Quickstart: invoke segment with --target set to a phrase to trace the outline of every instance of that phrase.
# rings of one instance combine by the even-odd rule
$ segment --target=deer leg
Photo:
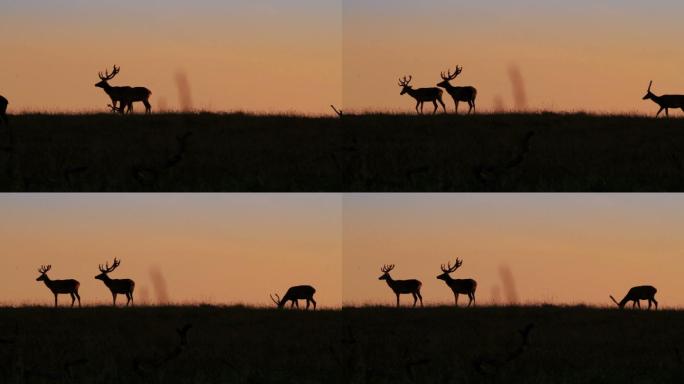
[[[648,310],[650,310],[652,306],[652,302],[651,299],[648,299]]]
[[[127,299],[126,307],[127,306],[129,306],[131,300],[130,293],[127,292],[125,295]]]
[[[306,310],[308,310],[310,306],[310,300],[308,299],[306,299]]]
[[[396,296],[397,308],[399,308],[400,304],[399,293],[397,293]]]
[[[72,299],[71,307],[73,308],[75,301],[75,295],[72,293],[70,293],[70,295]]]
[[[445,114],[447,113],[445,104],[444,103],[441,97],[436,100],[441,104],[441,105]]]
[[[313,310],[316,310],[316,305],[317,305],[316,301],[312,298],[310,299],[313,304]]]
[[[418,300],[417,297],[416,293],[412,293],[412,295],[414,299],[413,307],[415,308],[417,301]]]
[[[476,108],[475,99],[472,100],[472,105],[473,113],[477,112],[476,111]]]
[[[665,108],[666,117],[670,118],[669,117],[669,108]]]
[[[113,306],[116,306],[116,299],[117,295],[116,293],[112,293],[113,299]]]
[[[458,306],[458,303],[459,293],[454,292],[455,301],[455,305]]]
[[[58,305],[58,294],[55,293],[54,295],[55,307],[59,306]]]
[[[433,115],[437,113],[436,112],[438,108],[436,100],[433,100],[432,102],[434,107],[433,114]]]
[[[418,101],[417,100],[415,108],[418,115],[419,113],[420,115],[419,108],[420,102]]]
[[[658,307],[658,303],[655,298],[650,299],[652,300],[655,305],[655,309],[656,311]]]
[[[420,114],[424,114],[424,103],[422,100],[420,103]]]
[[[422,296],[419,290],[417,293],[417,294],[420,300],[421,306],[422,307],[423,307],[423,303]]]
[[[80,309],[81,305],[81,301],[79,293],[77,291],[75,292],[74,293],[78,300],[79,306]]]
[[[656,117],[656,119],[659,115],[664,109],[664,107],[661,107],[658,112],[657,111]]]
[[[146,109],[146,114],[150,114],[151,112],[151,105],[147,99],[143,100],[143,102]]]

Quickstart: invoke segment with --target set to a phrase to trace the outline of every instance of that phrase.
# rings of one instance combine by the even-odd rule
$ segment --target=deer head
[[[269,295],[271,299],[276,305],[278,308],[282,308],[285,304],[285,303],[280,297],[277,293],[275,294],[276,298],[273,297],[273,295]]]
[[[449,81],[455,79],[462,71],[462,67],[457,65],[454,72],[452,73],[448,70],[446,76],[443,71],[442,73],[441,71],[440,76],[441,77],[443,81],[437,84],[437,86],[442,87],[446,87],[450,86]]]
[[[462,260],[461,260],[457,258],[453,267],[449,262],[446,267],[442,264],[441,269],[443,273],[441,274],[436,277],[438,279],[445,280],[445,281],[450,279],[450,278],[449,274],[457,270],[462,264]]]
[[[389,272],[393,270],[395,266],[394,264],[390,265],[383,265],[382,269],[381,267],[381,272],[383,272],[383,276],[382,274],[379,278],[379,280],[391,280],[391,278],[389,274]]]
[[[107,274],[113,271],[120,265],[120,261],[116,258],[114,258],[113,265],[110,267],[107,262],[104,267],[101,265],[99,265],[99,269],[101,273],[94,277],[96,278],[94,279],[105,280],[109,278]]]
[[[121,68],[114,65],[111,75],[107,70],[103,76],[102,72],[98,72],[98,75],[101,81],[95,84],[96,87],[104,88],[108,88],[109,87],[108,80],[110,80],[114,78],[119,72]]]
[[[43,266],[42,264],[38,271],[41,275],[36,279],[36,281],[40,281],[49,280],[47,276],[47,272],[51,269],[51,265]]]
[[[651,91],[651,89],[653,81],[650,81],[647,91],[646,95],[641,99],[644,100],[645,100],[654,98],[655,96]]]
[[[399,79],[399,81],[398,85],[402,87],[402,92],[401,90],[400,95],[402,95],[409,91],[413,87],[409,85],[411,80],[412,80],[412,76],[410,74],[408,77],[404,76],[403,79]]]

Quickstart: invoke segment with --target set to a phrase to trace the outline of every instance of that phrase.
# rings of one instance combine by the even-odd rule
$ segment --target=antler
[[[462,71],[462,67],[457,65],[453,74],[448,70],[447,73],[446,77],[442,71],[441,74],[440,73],[441,78],[446,81],[455,79]]]
[[[455,263],[454,266],[451,266],[450,262],[448,263],[446,269],[442,263],[441,267],[441,270],[446,273],[451,273],[458,269],[462,264],[462,260],[461,260],[457,258]]]
[[[653,81],[651,80],[649,84],[647,92],[651,92],[651,88]]]
[[[104,76],[101,72],[98,72],[98,75],[101,80],[105,80],[104,81],[113,79],[119,72],[120,71],[120,67],[117,67],[115,64],[113,67],[113,71],[110,75],[106,69]]]
[[[383,265],[383,268],[382,266],[381,270],[383,273],[387,273],[394,269],[395,265],[393,264],[389,265]]]
[[[277,299],[277,300],[272,297],[274,296],[270,295],[269,295],[271,299],[276,305],[280,305],[281,299],[278,294],[275,294],[275,295]]]
[[[38,271],[42,274],[46,273],[51,269],[51,265],[46,265],[48,266],[41,265],[41,266]]]
[[[99,265],[99,270],[103,273],[109,273],[115,270],[120,264],[120,260],[119,260],[116,258],[114,258],[114,261],[112,266],[110,267],[107,262],[104,267],[101,265]]]
[[[403,86],[408,86],[411,80],[412,80],[412,76],[410,74],[408,77],[408,80],[406,76],[403,76],[405,77],[399,79],[399,86],[405,87]]]

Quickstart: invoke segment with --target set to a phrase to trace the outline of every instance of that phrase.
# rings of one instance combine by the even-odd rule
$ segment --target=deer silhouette
[[[427,101],[433,103],[434,107],[433,114],[435,114],[438,108],[437,101],[441,104],[446,114],[446,109],[442,99],[443,91],[438,88],[421,88],[413,89],[410,83],[412,76],[408,77],[404,76],[403,79],[399,79],[399,85],[402,89],[399,95],[403,95],[407,93],[416,100],[416,113],[423,114],[423,103]]]
[[[413,307],[415,307],[418,299],[420,299],[421,308],[423,305],[422,297],[420,291],[422,284],[419,280],[414,279],[404,280],[393,280],[389,273],[395,267],[393,263],[392,265],[384,265],[381,269],[382,275],[377,279],[381,280],[385,280],[396,296],[397,307],[400,307],[400,294],[412,294],[414,300]]]
[[[94,278],[100,280],[108,287],[112,294],[113,300],[113,305],[116,306],[116,299],[118,294],[122,294],[126,296],[127,300],[126,306],[133,303],[133,293],[135,285],[134,281],[130,279],[111,279],[108,274],[116,269],[120,264],[120,260],[114,258],[113,265],[110,267],[107,262],[105,266],[99,265],[99,269],[101,273]]]
[[[472,279],[454,279],[449,275],[463,265],[461,260],[457,258],[453,267],[449,262],[447,266],[441,265],[442,274],[438,275],[436,278],[444,281],[453,292],[455,300],[455,305],[458,306],[458,300],[459,294],[467,294],[469,299],[468,308],[475,300],[475,293],[477,286],[477,282]]]
[[[655,287],[648,285],[638,286],[632,287],[621,301],[617,302],[615,298],[611,294],[610,296],[611,300],[621,309],[623,309],[627,303],[627,302],[632,301],[632,305],[633,309],[636,306],[640,308],[640,300],[648,300],[648,309],[651,310],[652,303],[655,304],[656,311],[658,307],[658,303],[655,298],[655,294],[657,293],[657,289]]]
[[[7,99],[4,97],[0,95],[0,122],[4,122],[6,126],[7,125],[9,124],[7,115],[6,114],[7,108],[9,103]]]
[[[680,108],[684,112],[684,95],[664,95],[658,96],[652,93],[651,89],[653,81],[650,81],[648,89],[646,94],[641,100],[651,100],[660,106],[660,108],[656,115],[657,118],[664,109],[667,117],[669,117],[669,108]]]
[[[112,73],[111,74],[106,70],[104,76],[101,72],[97,73],[101,81],[95,84],[95,87],[102,88],[110,98],[112,102],[111,108],[113,112],[118,112],[123,115],[126,107],[129,114],[133,111],[133,102],[141,102],[145,105],[146,113],[151,113],[151,106],[149,102],[149,98],[151,94],[150,90],[144,87],[138,87],[120,86],[114,87],[109,85],[108,81],[114,78],[120,71],[120,67],[115,66],[114,64]],[[119,105],[117,108],[117,101]]]
[[[458,115],[458,108],[460,100],[468,103],[469,107],[468,114],[475,111],[475,102],[477,94],[476,88],[469,86],[458,87],[450,85],[450,81],[455,79],[462,71],[462,67],[457,65],[453,74],[448,70],[446,76],[443,71],[440,75],[443,81],[437,84],[437,86],[445,89],[453,99],[455,104],[455,111]]]
[[[279,308],[283,308],[288,301],[292,302],[291,303],[291,307],[292,309],[295,305],[298,309],[298,300],[306,300],[306,309],[308,310],[311,302],[313,305],[313,309],[316,310],[316,302],[313,297],[314,293],[316,292],[315,288],[309,285],[300,285],[298,286],[294,286],[289,288],[281,299],[278,294],[275,294],[276,298],[271,295],[270,296],[272,300],[277,306]]]
[[[41,275],[35,281],[43,281],[47,287],[51,290],[54,296],[55,304],[56,308],[58,305],[58,294],[69,294],[72,300],[71,307],[73,307],[77,298],[78,300],[79,307],[82,305],[78,291],[80,284],[77,280],[72,279],[62,280],[51,280],[46,273],[51,270],[51,265],[46,266],[41,266],[38,271]]]

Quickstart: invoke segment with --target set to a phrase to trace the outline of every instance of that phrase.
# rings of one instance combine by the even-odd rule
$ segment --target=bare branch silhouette
[[[453,74],[448,70],[446,76],[443,71],[440,75],[443,81],[437,84],[437,86],[445,89],[453,99],[455,106],[455,111],[458,115],[458,108],[460,100],[468,103],[469,107],[468,114],[475,111],[475,101],[477,96],[477,92],[476,88],[469,86],[458,87],[450,85],[450,81],[455,79],[462,71],[462,67],[457,65]]]
[[[111,279],[108,274],[116,269],[120,264],[120,260],[114,258],[113,265],[110,267],[107,262],[105,266],[99,265],[99,269],[101,273],[94,277],[95,279],[102,280],[105,285],[110,289],[113,299],[113,305],[116,306],[116,298],[118,294],[124,294],[127,299],[126,307],[133,302],[133,293],[135,285],[134,281],[130,279]]]
[[[630,301],[632,301],[632,307],[638,306],[640,309],[640,300],[648,300],[648,309],[651,309],[652,304],[655,304],[656,311],[658,307],[658,303],[655,298],[655,294],[657,293],[657,289],[655,287],[648,285],[643,286],[638,286],[632,287],[621,301],[619,303],[612,295],[608,295],[611,299],[620,309],[624,308],[626,304]]]
[[[446,113],[445,105],[442,99],[443,91],[438,88],[421,88],[413,89],[410,83],[412,76],[407,77],[405,75],[402,80],[400,78],[398,84],[402,89],[399,95],[403,95],[407,93],[416,100],[416,113],[423,114],[423,102],[432,102],[434,106],[433,114],[435,114],[438,108],[437,102],[439,102],[443,108],[445,113]]]
[[[149,100],[151,93],[149,89],[142,87],[131,87],[127,86],[119,87],[114,87],[109,85],[108,81],[114,78],[119,72],[121,69],[114,64],[112,74],[107,71],[102,75],[101,71],[98,75],[101,81],[95,84],[95,86],[103,89],[111,99],[112,103],[107,106],[114,112],[124,114],[126,107],[129,114],[133,111],[133,102],[141,102],[145,105],[146,113],[151,113],[151,107]],[[119,104],[117,107],[117,101]]]
[[[477,286],[477,282],[472,279],[453,279],[449,274],[456,271],[462,264],[462,260],[457,258],[453,267],[449,262],[446,267],[441,265],[442,274],[438,275],[436,278],[444,281],[451,289],[454,295],[455,305],[458,306],[458,298],[459,294],[467,294],[469,299],[468,307],[475,302],[475,293]]]
[[[669,108],[680,108],[684,112],[684,95],[664,95],[658,96],[652,93],[651,89],[653,81],[650,81],[646,95],[641,100],[651,100],[657,104],[658,104],[660,108],[656,115],[657,118],[660,113],[664,110],[667,117],[669,117]]]
[[[331,104],[330,106],[336,114],[340,117],[344,116],[343,115],[343,114],[342,110],[338,110],[335,106]]]
[[[306,300],[306,309],[308,310],[312,302],[313,304],[313,309],[316,310],[316,302],[313,297],[316,291],[315,288],[309,285],[301,285],[295,286],[289,288],[281,299],[279,295],[275,293],[275,299],[272,294],[270,296],[272,301],[276,304],[278,308],[283,308],[289,300],[291,303],[291,308],[295,307],[299,308],[298,305],[298,300]]]
[[[38,271],[41,275],[35,281],[43,281],[48,288],[50,289],[54,296],[55,307],[58,307],[58,294],[69,294],[72,300],[71,307],[73,307],[76,300],[78,300],[79,308],[81,304],[80,296],[78,292],[80,285],[78,281],[73,279],[59,280],[51,280],[46,273],[51,270],[51,264],[46,266],[41,266]]]
[[[395,280],[390,276],[389,272],[393,270],[395,266],[393,264],[389,265],[384,265],[381,269],[382,275],[377,279],[381,280],[385,280],[396,296],[396,304],[398,308],[400,305],[400,294],[411,294],[414,299],[413,307],[415,307],[419,298],[421,306],[423,306],[422,296],[420,291],[422,284],[418,279],[400,280]]]

